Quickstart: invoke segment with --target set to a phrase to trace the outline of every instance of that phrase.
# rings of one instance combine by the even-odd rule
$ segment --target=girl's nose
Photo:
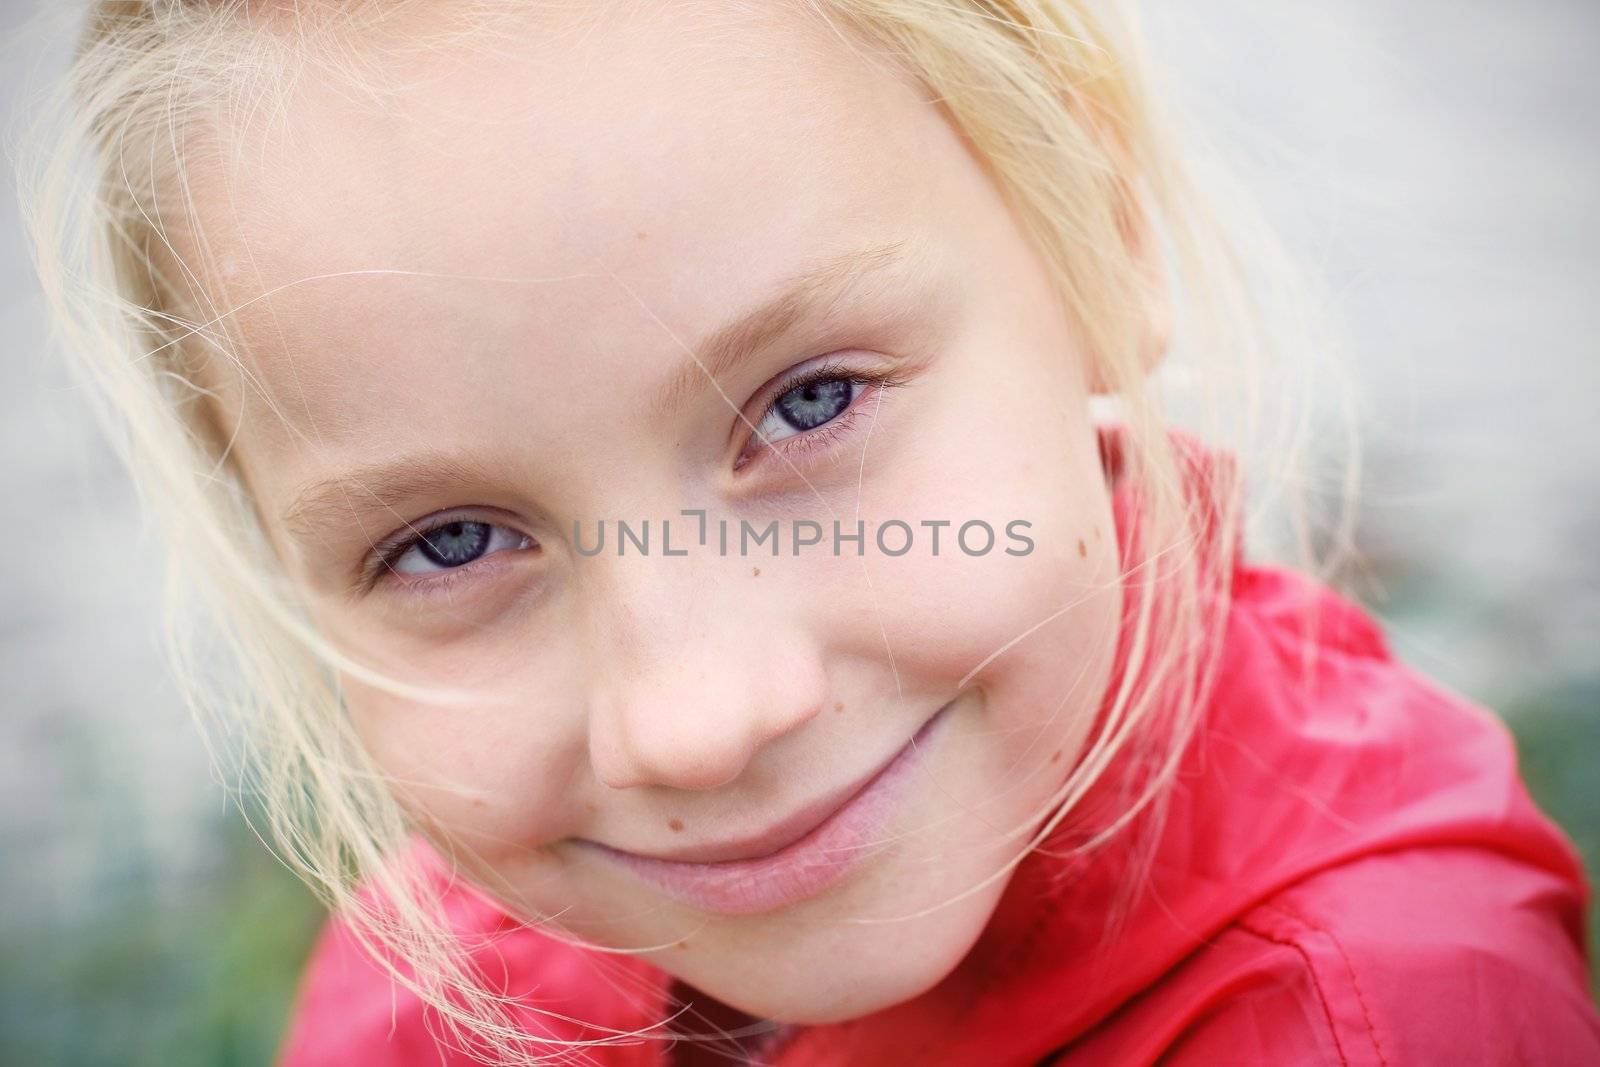
[[[701,588],[695,594],[679,587],[680,598],[662,588],[612,604],[596,642],[601,653],[592,664],[589,733],[590,760],[599,780],[613,788],[658,785],[697,790],[715,789],[738,778],[759,751],[812,719],[828,700],[826,677],[816,651],[790,620],[755,617],[751,596],[742,593],[737,607]],[[738,615],[717,614],[718,607],[732,608]],[[679,560],[664,560],[655,562],[668,568]]]

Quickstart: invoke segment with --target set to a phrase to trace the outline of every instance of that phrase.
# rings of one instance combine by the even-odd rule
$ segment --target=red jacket
[[[1294,571],[1236,562],[1218,682],[1171,793],[1142,891],[1108,939],[1105,913],[1130,869],[1128,850],[1114,846],[1070,862],[1035,852],[1020,865],[978,943],[950,976],[914,1000],[848,1023],[794,1029],[761,1061],[783,1067],[832,1064],[1027,1065],[1277,1065],[1600,1064],[1600,1022],[1587,981],[1584,924],[1589,889],[1572,845],[1533,805],[1518,778],[1512,740],[1498,719],[1395,662],[1378,627],[1357,607]],[[389,981],[333,920],[314,948],[281,1058],[282,1067],[460,1065],[477,1062],[439,1047],[419,1001]],[[475,893],[456,887],[446,897],[459,930],[497,936],[478,952],[505,987],[569,1017],[620,1030],[649,1028],[664,1016],[670,978],[644,960],[579,950],[522,927]],[[570,1062],[659,1067],[670,1062],[664,1040],[596,1048]],[[563,1038],[600,1036],[578,1024],[529,1015],[530,1031]],[[1127,553],[1128,501],[1118,494],[1118,527]],[[1307,644],[1315,653],[1309,688],[1302,684]],[[1217,461],[1196,451],[1202,480]]]

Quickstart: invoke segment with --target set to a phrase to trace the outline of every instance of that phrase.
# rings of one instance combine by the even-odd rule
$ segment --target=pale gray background
[[[1397,651],[1424,672],[1503,712],[1564,691],[1560,714],[1593,717],[1600,596],[1596,336],[1600,334],[1600,138],[1596,138],[1600,5],[1582,0],[1340,0],[1319,5],[1252,0],[1162,1],[1146,5],[1157,54],[1175,65],[1187,102],[1227,144],[1295,249],[1327,278],[1352,341],[1370,469],[1360,532],[1390,599],[1370,604],[1385,621]],[[130,491],[49,350],[9,188],[0,200],[0,341],[8,387],[0,397],[0,499],[12,539],[0,575],[0,954],[27,951],[1,967],[0,1031],[58,1062],[176,1062],[178,1038],[164,1050],[147,1033],[190,1033],[157,1020],[190,1012],[208,973],[232,983],[241,964],[206,964],[206,949],[239,919],[233,907],[196,911],[239,861],[238,824],[155,657],[157,554],[142,536]],[[40,5],[0,0],[0,105],[12,110],[29,69],[58,69],[66,42],[21,43],[16,30]],[[148,923],[189,947],[126,947],[127,987],[100,978],[106,928]],[[262,1055],[260,1038],[216,1038],[247,1063]],[[100,1030],[146,1033],[143,1046],[96,1044]],[[171,986],[169,1005],[134,985],[154,981]]]

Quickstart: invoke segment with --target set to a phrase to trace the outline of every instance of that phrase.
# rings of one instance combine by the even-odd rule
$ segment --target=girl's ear
[[[1138,372],[1146,377],[1155,371],[1166,354],[1170,340],[1172,316],[1172,294],[1158,232],[1148,207],[1143,182],[1125,172],[1117,179],[1117,200],[1114,208],[1119,235],[1135,268],[1137,320],[1135,327]],[[1091,394],[1108,394],[1116,391],[1115,384],[1107,381],[1098,360],[1091,376]]]
[[[1147,376],[1155,371],[1165,356],[1170,342],[1172,318],[1172,293],[1159,234],[1147,206],[1147,195],[1141,180],[1130,189],[1121,223],[1135,261],[1138,265],[1143,289],[1144,329],[1140,352],[1141,369]]]

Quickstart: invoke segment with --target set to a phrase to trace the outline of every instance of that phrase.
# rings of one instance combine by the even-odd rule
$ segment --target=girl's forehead
[[[450,332],[452,358],[471,359],[478,344],[494,349],[496,328],[538,331],[548,350],[668,351],[656,342],[640,347],[641,330],[690,337],[800,267],[849,250],[901,240],[927,216],[940,119],[905,78],[787,4],[631,5],[625,20],[589,19],[579,29],[477,37],[435,54],[401,53],[377,98],[353,90],[344,75],[309,68],[295,74],[281,101],[256,101],[236,127],[221,126],[186,168],[200,240],[177,249],[200,273],[268,389],[278,384],[289,358],[299,387],[362,370],[362,361],[392,359],[397,346]]]
[[[590,18],[579,31],[486,36],[459,41],[439,55],[406,52],[344,74],[307,64],[267,97],[229,104],[188,173],[207,241],[223,260],[238,262],[241,243],[264,281],[279,284],[356,263],[482,274],[543,260],[553,267],[600,258],[612,263],[660,258],[680,240],[724,253],[812,234],[817,211],[879,210],[879,200],[903,195],[919,132],[908,118],[921,98],[882,58],[875,62],[787,5],[699,4],[631,5],[627,19]],[[852,217],[833,214],[828,229],[849,225]],[[782,227],[752,234],[755,222]]]

